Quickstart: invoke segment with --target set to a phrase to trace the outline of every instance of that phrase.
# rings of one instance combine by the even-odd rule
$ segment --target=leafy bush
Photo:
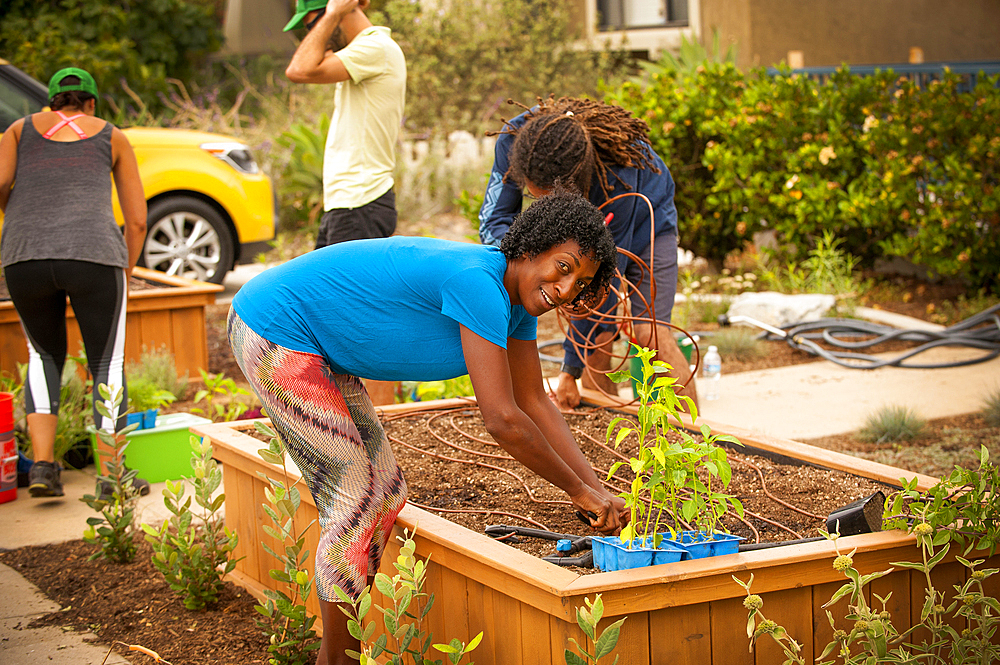
[[[826,231],[843,242],[844,251],[858,258],[862,267],[871,266],[878,257],[904,256],[942,276],[960,278],[971,288],[1000,289],[996,265],[1000,265],[1000,140],[993,131],[1000,119],[1000,77],[981,77],[973,92],[957,93],[958,77],[950,73],[923,89],[887,70],[868,77],[855,77],[844,67],[822,84],[786,71],[771,78],[758,69],[746,76],[729,64],[709,63],[692,71],[659,71],[640,84],[633,80],[608,93],[608,101],[621,104],[650,124],[652,145],[671,168],[677,182],[676,202],[681,213],[680,244],[718,263],[762,230],[773,229],[792,260],[803,260]]]
[[[212,445],[207,441],[191,436],[194,499],[201,510],[197,515],[191,508],[192,497],[185,498],[185,482],[168,480],[164,495],[164,504],[173,515],[157,530],[147,524],[140,525],[154,551],[152,559],[154,565],[164,576],[171,589],[183,595],[185,608],[198,611],[216,603],[223,588],[223,577],[235,569],[236,561],[231,555],[238,543],[238,535],[224,525],[221,511],[225,500],[225,494],[212,495],[221,487],[222,473],[212,456]]]
[[[0,51],[7,60],[44,82],[59,69],[70,66],[83,67],[95,77],[102,97],[114,110],[130,106],[163,108],[158,95],[167,91],[167,78],[190,79],[204,57],[221,46],[222,38],[213,0],[161,0],[138,3],[122,0],[10,0],[0,5]]]
[[[131,425],[116,434],[102,429],[97,434],[106,445],[114,450],[112,458],[105,461],[105,474],[98,473],[95,494],[87,494],[79,499],[101,515],[89,517],[83,538],[85,542],[99,545],[99,549],[91,556],[91,560],[102,557],[117,563],[128,563],[134,559],[137,549],[134,541],[135,531],[135,511],[138,503],[139,493],[132,483],[138,473],[125,467],[125,453],[128,445],[126,435],[135,429],[136,425]],[[123,389],[119,388],[114,395],[106,384],[99,384],[98,391],[100,398],[96,407],[101,416],[110,418],[112,409],[116,411],[123,400]],[[101,490],[103,485],[107,485],[111,491],[109,497]]]
[[[607,50],[591,51],[572,48],[571,44],[580,36],[573,31],[570,5],[559,0],[503,0],[481,3],[460,2],[437,5],[400,0],[389,0],[384,7],[385,16],[396,40],[407,55],[407,103],[405,127],[411,132],[447,134],[454,129],[464,129],[477,133],[485,129],[498,129],[495,114],[508,98],[531,105],[538,96],[595,94],[597,80],[612,77],[625,59],[625,54]]]

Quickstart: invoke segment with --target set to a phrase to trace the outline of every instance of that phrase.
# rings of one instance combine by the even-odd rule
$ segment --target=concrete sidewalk
[[[871,371],[847,369],[827,361],[728,375],[723,365],[719,400],[701,402],[701,415],[706,419],[730,424],[779,438],[806,439],[859,429],[868,413],[886,403],[914,408],[924,418],[955,416],[977,411],[990,391],[1000,388],[1000,357],[987,362],[958,368],[918,370],[889,367]],[[99,663],[108,649],[87,644],[88,636],[55,628],[25,629],[31,618],[59,609],[13,571],[0,567],[0,579],[6,600],[0,622],[0,664],[45,665],[52,663]],[[0,505],[0,549],[13,549],[27,545],[66,541],[81,538],[86,519],[95,513],[77,499],[94,488],[93,471],[64,471],[65,497],[56,499],[32,499],[23,488],[15,501]],[[168,516],[161,497],[164,483],[154,484],[150,495],[141,499],[138,520],[157,524]],[[920,356],[920,363],[944,362],[979,356],[979,352],[961,349],[938,349]],[[892,324],[907,329],[928,324],[896,317]],[[126,662],[109,659],[109,664]]]

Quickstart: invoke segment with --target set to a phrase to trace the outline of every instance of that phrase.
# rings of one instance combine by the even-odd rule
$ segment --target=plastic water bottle
[[[709,347],[704,359],[704,368],[703,373],[705,387],[704,398],[707,400],[717,400],[719,397],[719,383],[721,375],[721,366],[722,362],[716,346],[713,345]]]

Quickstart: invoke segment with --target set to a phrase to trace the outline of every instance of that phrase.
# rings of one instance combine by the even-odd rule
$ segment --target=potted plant
[[[137,424],[139,429],[151,429],[155,426],[159,408],[164,407],[176,400],[175,396],[170,392],[161,388],[149,379],[141,376],[129,381],[128,388],[130,412],[127,416],[127,424]]]
[[[727,435],[713,435],[707,424],[701,427],[702,441],[698,440],[687,431],[675,425],[686,410],[693,426],[697,418],[697,408],[690,398],[677,395],[674,389],[675,379],[665,373],[670,367],[661,361],[652,361],[655,351],[633,345],[635,357],[641,362],[642,382],[635,384],[640,397],[635,421],[625,416],[615,418],[609,425],[607,437],[617,450],[633,432],[638,438],[638,454],[612,466],[608,474],[609,481],[624,464],[635,474],[628,491],[621,494],[630,512],[630,521],[618,537],[593,538],[595,563],[603,570],[616,570],[735,552],[739,538],[718,531],[721,517],[731,510],[743,517],[743,506],[736,498],[721,492],[730,484],[731,472],[725,449],[717,445],[718,440],[741,446],[737,438]],[[625,380],[630,372],[624,371],[609,375],[613,381]],[[682,524],[695,527],[682,531]]]

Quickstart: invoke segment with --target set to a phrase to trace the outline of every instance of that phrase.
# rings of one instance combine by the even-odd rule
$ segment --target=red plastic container
[[[17,450],[13,429],[13,395],[9,393],[0,393],[0,504],[17,499],[17,463],[18,459]]]

